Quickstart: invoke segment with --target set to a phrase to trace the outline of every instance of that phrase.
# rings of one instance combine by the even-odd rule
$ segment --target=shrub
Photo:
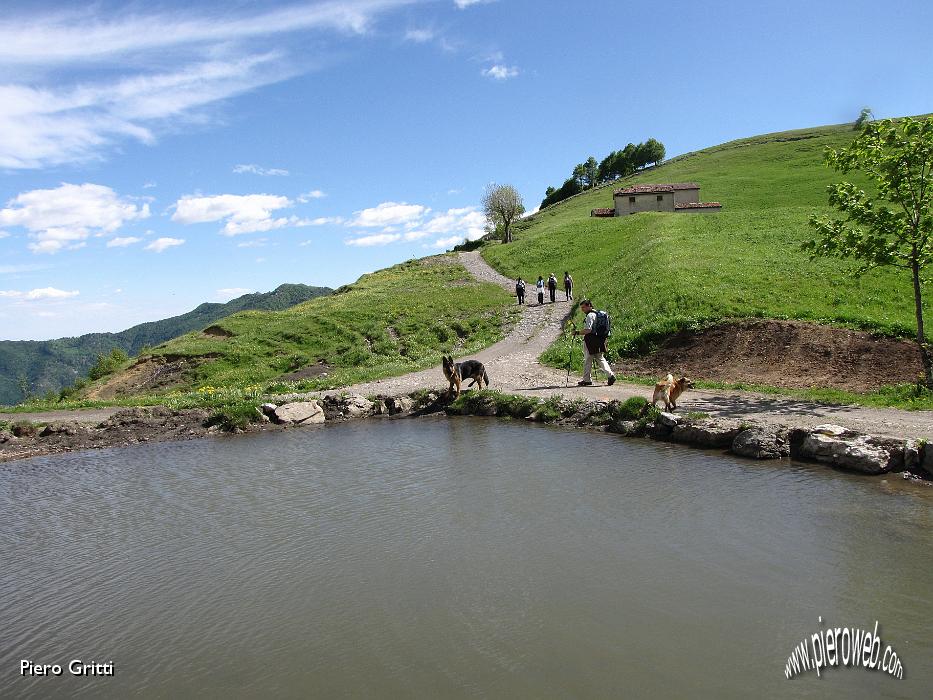
[[[96,380],[113,373],[122,367],[130,358],[125,351],[120,348],[113,348],[109,354],[102,353],[98,354],[96,363],[92,366],[88,372],[88,377],[92,380]]]
[[[261,414],[256,404],[252,402],[242,402],[224,405],[218,408],[208,420],[208,426],[219,426],[222,430],[230,432],[237,430],[245,430],[248,424],[261,421]]]
[[[453,251],[460,252],[460,251],[467,252],[476,250],[484,245],[485,241],[481,238],[479,239],[470,241],[466,241],[460,244],[454,246]]]

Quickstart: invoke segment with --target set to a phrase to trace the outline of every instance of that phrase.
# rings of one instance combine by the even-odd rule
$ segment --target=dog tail
[[[490,382],[488,374],[484,368],[484,381],[487,387],[489,386]]]

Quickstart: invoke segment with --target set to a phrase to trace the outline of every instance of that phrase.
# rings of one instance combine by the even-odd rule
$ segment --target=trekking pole
[[[565,388],[569,386],[569,378],[572,366],[572,355],[574,338],[574,334],[568,333],[567,332],[567,326],[565,326],[565,333],[567,333],[568,338],[568,351],[567,374],[565,380]],[[576,332],[576,327],[574,322],[571,319],[568,323],[571,328]]]

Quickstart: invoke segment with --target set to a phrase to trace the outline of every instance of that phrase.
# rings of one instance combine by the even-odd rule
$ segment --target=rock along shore
[[[432,414],[498,416],[616,433],[623,436],[652,439],[708,449],[717,449],[742,457],[761,460],[795,460],[821,463],[834,468],[870,475],[900,473],[906,478],[933,484],[933,447],[924,441],[901,437],[866,435],[831,423],[812,427],[761,425],[753,422],[666,413],[652,414],[644,403],[554,398],[545,401],[495,392],[469,392],[452,404],[445,393],[421,391],[408,395],[367,398],[359,395],[331,393],[318,398],[301,395],[278,397],[258,408],[255,421],[239,432],[273,430],[374,417],[401,418]],[[73,422],[54,422],[43,426],[21,423],[0,431],[0,462],[86,449],[126,446],[141,443],[192,439],[224,433],[208,409],[171,410],[163,407],[123,409],[95,426]]]

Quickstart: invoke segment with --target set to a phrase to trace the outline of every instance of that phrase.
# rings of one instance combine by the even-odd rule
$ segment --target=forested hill
[[[326,287],[314,287],[301,284],[283,284],[271,292],[246,294],[226,303],[203,303],[190,312],[178,316],[137,325],[118,333],[92,333],[81,336],[42,341],[0,341],[0,404],[14,404],[23,400],[22,384],[27,384],[30,393],[42,395],[49,391],[57,391],[85,375],[96,360],[98,353],[108,353],[116,347],[133,356],[146,346],[155,346],[165,341],[195,330],[200,330],[232,314],[247,310],[283,310],[313,298],[329,294],[334,290]]]

